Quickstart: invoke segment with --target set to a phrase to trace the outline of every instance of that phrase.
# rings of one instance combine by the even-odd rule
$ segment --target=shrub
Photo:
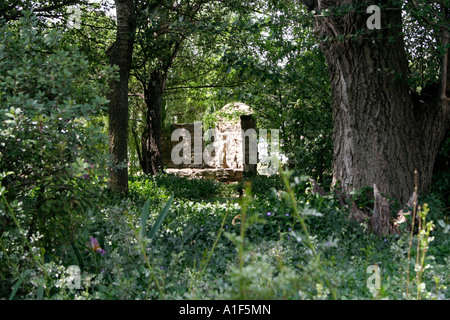
[[[94,76],[89,73],[90,65],[76,47],[60,49],[61,34],[56,30],[45,33],[39,28],[37,18],[30,13],[16,23],[3,26],[0,33],[0,176],[1,183],[0,218],[0,230],[2,249],[11,257],[23,255],[22,249],[31,257],[33,249],[40,253],[34,257],[45,257],[46,261],[64,246],[75,242],[84,218],[83,213],[92,206],[102,186],[106,159],[99,150],[107,141],[99,128],[90,124],[89,120],[99,115],[108,101],[103,97],[105,80],[113,74],[111,69],[102,70]],[[9,272],[16,272],[13,267]]]
[[[208,179],[190,179],[186,177],[181,177],[174,174],[159,174],[155,176],[143,176],[131,178],[130,191],[132,197],[142,197],[146,200],[151,194],[155,199],[159,197],[166,198],[161,194],[169,194],[173,192],[177,198],[189,200],[201,200],[213,197],[218,194],[221,187],[221,183]]]

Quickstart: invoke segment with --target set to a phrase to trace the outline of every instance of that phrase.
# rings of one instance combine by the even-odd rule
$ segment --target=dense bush
[[[145,199],[149,196],[157,197],[158,193],[165,192],[166,194],[175,193],[180,198],[191,200],[200,200],[214,197],[216,195],[220,192],[221,184],[215,181],[207,179],[203,180],[195,179],[190,179],[186,177],[180,177],[173,174],[161,174],[154,176],[140,176],[135,178],[131,178],[130,186],[129,188],[131,197],[142,197]]]
[[[34,16],[28,15],[16,23],[2,27],[0,34],[0,176],[1,186],[0,215],[1,250],[10,259],[25,255],[23,260],[17,261],[22,268],[26,268],[29,262],[39,258],[41,264],[52,256],[58,256],[61,248],[76,244],[84,222],[83,212],[92,207],[101,189],[106,161],[99,149],[106,141],[99,128],[89,124],[89,119],[98,116],[107,101],[102,97],[106,78],[113,73],[109,70],[101,71],[94,76],[89,74],[90,67],[88,62],[76,48],[60,49],[61,35],[56,31],[42,32]],[[2,279],[8,286],[12,277],[20,276],[20,270],[9,269],[2,263]],[[40,248],[40,252],[32,252],[34,248]]]

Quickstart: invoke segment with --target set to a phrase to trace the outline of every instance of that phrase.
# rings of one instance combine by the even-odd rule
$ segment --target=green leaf
[[[140,218],[140,225],[139,223],[140,228],[139,232],[139,236],[142,240],[144,233],[144,232],[147,222],[149,215],[150,208],[151,196],[149,198],[143,206]]]
[[[445,234],[449,233],[450,229],[450,225],[447,225],[444,220],[438,220],[438,224],[443,228],[443,233]]]
[[[158,229],[167,215],[169,211],[169,209],[173,201],[174,197],[174,193],[172,193],[172,194],[165,206],[160,213],[155,223],[152,227],[148,235],[150,239],[153,239]]]
[[[22,283],[24,278],[28,276],[32,271],[33,270],[25,270],[18,279],[14,286],[13,286],[11,294],[9,298],[9,300],[13,300],[18,290]]]
[[[44,288],[42,284],[41,284],[38,289],[37,295],[37,299],[39,300],[43,300],[43,296]]]

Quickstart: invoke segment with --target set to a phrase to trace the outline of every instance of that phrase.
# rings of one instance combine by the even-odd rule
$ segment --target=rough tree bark
[[[167,79],[167,75],[179,52],[184,37],[180,37],[179,41],[173,42],[168,46],[172,49],[170,55],[160,58],[160,67],[152,71],[146,81],[140,80],[144,88],[144,98],[147,109],[146,118],[146,124],[145,129],[142,135],[141,145],[142,149],[142,169],[145,174],[154,175],[163,171],[164,167],[162,155],[162,109],[163,97]]]
[[[136,28],[135,11],[135,5],[133,0],[116,0],[117,26],[116,40],[107,51],[110,65],[116,65],[119,69],[119,79],[111,81],[110,86],[109,101],[109,124],[110,146],[110,152],[113,162],[113,166],[110,170],[110,188],[115,192],[125,194],[128,189],[127,148],[128,122],[128,83],[132,61],[132,57],[134,42],[134,36]]]
[[[158,71],[153,71],[147,84],[144,88],[144,96],[146,107],[147,105],[146,124],[142,137],[142,168],[144,173],[147,174],[154,175],[163,170],[162,147],[161,143],[162,127],[162,116],[161,118],[162,109],[163,95],[167,77],[166,73]]]
[[[381,14],[382,29],[378,30],[369,30],[365,24],[370,15],[365,12],[371,3],[367,1],[342,0],[324,0],[318,2],[318,12],[328,8],[330,14],[315,15],[316,34],[321,40],[321,49],[326,58],[331,84],[333,99],[332,103],[334,122],[334,151],[333,174],[334,181],[339,183],[345,193],[355,189],[376,185],[382,194],[406,203],[414,190],[414,169],[419,171],[419,190],[426,191],[430,187],[434,162],[445,133],[449,126],[450,111],[448,95],[448,55],[443,59],[442,78],[442,85],[426,87],[421,96],[411,92],[406,80],[409,74],[408,63],[402,33],[402,21],[401,10],[391,1],[381,1],[388,9],[382,9]],[[338,14],[336,8],[352,5],[354,9]],[[441,41],[448,43],[448,31]]]

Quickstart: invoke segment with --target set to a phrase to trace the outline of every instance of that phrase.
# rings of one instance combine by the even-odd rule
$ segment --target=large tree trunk
[[[162,109],[163,95],[167,77],[165,72],[154,71],[151,76],[144,90],[144,96],[147,109],[145,129],[142,136],[142,169],[145,174],[155,175],[156,174],[163,171],[162,147],[161,143],[162,137]]]
[[[116,40],[107,52],[110,65],[115,65],[119,67],[119,79],[110,82],[109,107],[109,121],[110,151],[113,161],[113,166],[110,170],[110,188],[115,192],[126,193],[128,189],[127,148],[128,122],[128,83],[132,60],[132,56],[136,26],[135,17],[135,9],[133,0],[116,0],[117,26]]]
[[[419,190],[426,191],[430,187],[434,162],[441,143],[449,124],[448,100],[441,99],[438,88],[429,87],[430,95],[416,96],[411,92],[406,80],[409,73],[404,43],[401,34],[402,19],[400,10],[396,10],[392,1],[380,1],[389,6],[389,10],[382,9],[381,20],[382,30],[369,30],[365,24],[369,16],[365,11],[371,3],[364,1],[336,0],[338,1],[321,1],[321,9],[330,9],[332,14],[328,16],[315,16],[316,31],[322,40],[321,47],[327,61],[333,97],[332,103],[334,120],[334,152],[333,175],[334,181],[339,183],[345,193],[363,187],[376,185],[381,193],[405,203],[411,196],[414,190],[414,172],[416,168],[419,173]],[[360,11],[353,10],[342,14],[336,14],[332,6],[337,7],[349,4],[358,7]]]

